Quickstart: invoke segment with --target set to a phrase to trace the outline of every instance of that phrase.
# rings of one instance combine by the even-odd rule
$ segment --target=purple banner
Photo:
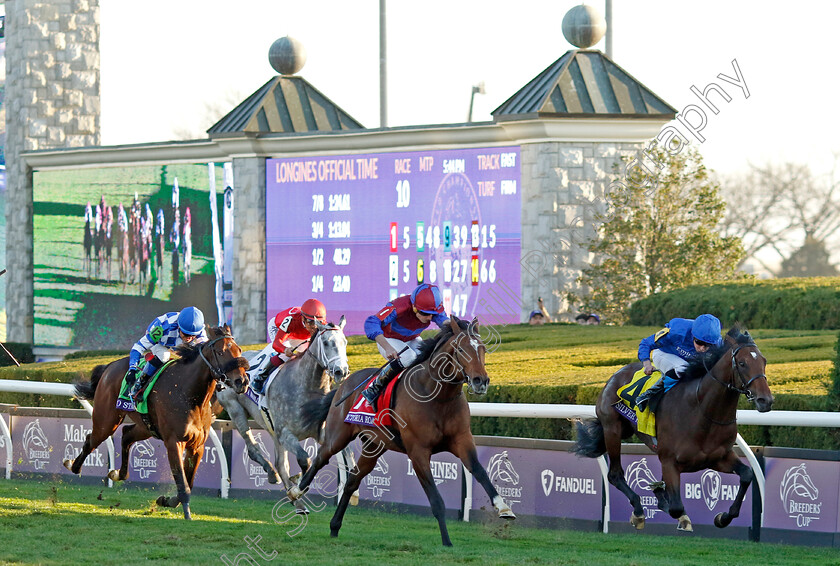
[[[274,491],[285,492],[285,488],[280,484],[268,484],[268,475],[259,464],[250,459],[247,452],[247,447],[239,432],[234,432],[233,437],[231,463],[231,487],[241,489],[264,489]],[[309,489],[310,493],[329,497],[336,495],[338,483],[336,457],[333,456],[330,461],[316,476]],[[262,430],[253,429],[252,433],[255,441],[266,459],[273,464],[276,453],[274,443],[269,432]],[[311,459],[317,454],[318,446],[314,439],[309,438],[300,443]],[[294,454],[288,454],[290,476],[297,474],[301,471]]]
[[[375,468],[363,480],[359,490],[360,499],[424,506],[429,506],[429,501],[416,475],[411,461],[405,454],[391,451],[387,451],[378,458]],[[439,453],[431,457],[431,470],[436,486],[442,496],[446,509],[460,509],[462,496],[461,489],[463,469],[460,461],[450,453]],[[355,453],[359,454],[361,450],[360,445],[355,443]]]
[[[63,465],[63,459],[74,459],[79,454],[86,435],[91,431],[91,421],[87,419],[65,419],[46,417],[15,416],[11,420],[11,429],[13,444],[13,470],[18,472],[59,473],[71,474]],[[105,477],[108,471],[108,460],[106,447],[104,443],[88,456],[81,470],[82,475]]]
[[[715,516],[721,512],[728,511],[738,492],[740,480],[736,474],[722,474],[713,470],[704,470],[698,472],[682,474],[680,495],[685,508],[685,512],[694,524],[712,525]],[[676,524],[676,520],[666,513],[658,509],[656,498],[648,485],[661,479],[661,464],[655,455],[622,455],[622,463],[625,469],[625,476],[629,485],[641,498],[645,511],[646,521],[654,523]],[[632,512],[632,508],[626,496],[611,485],[610,490],[612,521],[627,521]],[[741,508],[741,515],[732,521],[733,526],[749,527],[752,523],[752,489],[747,492]]]
[[[840,462],[832,461],[818,461],[767,457],[765,461],[765,473],[766,481],[764,526],[770,528],[797,530],[816,532],[840,532],[840,524],[838,520],[838,494],[840,490]]]
[[[544,450],[478,446],[478,456],[495,488],[517,514],[599,520],[602,516],[602,481],[597,462],[593,460],[583,460],[567,452]],[[482,486],[473,477],[473,509],[493,509],[492,504]]]
[[[387,301],[410,292],[421,282],[435,283],[442,289],[447,313],[467,318],[477,315],[484,324],[518,323],[520,314],[520,261],[521,213],[519,147],[488,148],[266,160],[266,218],[267,316],[314,297],[323,301],[334,319],[347,315],[347,334],[362,334],[364,318],[378,311]],[[287,276],[292,265],[295,277]]]

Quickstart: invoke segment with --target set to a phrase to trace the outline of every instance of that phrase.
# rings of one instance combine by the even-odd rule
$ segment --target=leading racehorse
[[[358,435],[362,441],[363,451],[357,465],[352,470],[330,525],[332,537],[338,536],[348,503],[364,477],[372,471],[380,455],[387,449],[407,454],[430,503],[432,511],[438,522],[443,545],[451,546],[445,520],[445,508],[431,471],[430,456],[446,450],[458,457],[484,488],[501,518],[514,519],[515,515],[496,490],[478,459],[470,425],[469,406],[462,389],[465,382],[474,393],[485,394],[490,383],[483,363],[486,349],[479,336],[477,318],[468,324],[452,315],[449,323],[435,337],[425,340],[416,359],[404,372],[395,389],[396,398],[389,413],[395,424],[388,427],[369,428],[344,422],[346,415],[357,402],[358,391],[333,407],[334,398],[355,390],[360,384],[369,380],[378,370],[374,368],[363,369],[353,374],[322,399],[307,403],[303,409],[310,423],[319,425],[326,422],[323,443],[312,465],[303,476],[298,486],[293,486],[287,493],[292,500],[302,497],[318,471],[329,461],[330,457],[346,446]]]
[[[627,483],[621,463],[621,441],[635,434],[649,447],[657,453],[661,464],[663,482],[654,483],[653,491],[657,498],[658,507],[679,521],[678,530],[692,531],[692,527],[680,497],[680,474],[710,468],[725,473],[736,473],[740,478],[739,491],[728,512],[719,513],[714,520],[716,527],[724,528],[739,515],[741,505],[754,475],[752,469],[740,461],[733,449],[737,433],[736,412],[739,398],[742,394],[755,404],[759,413],[771,410],[773,399],[765,374],[766,361],[748,332],[736,324],[728,333],[722,345],[692,360],[680,380],[662,399],[656,413],[656,438],[639,433],[612,407],[618,401],[617,390],[629,382],[643,364],[637,363],[626,365],[610,378],[599,396],[596,405],[597,419],[577,423],[578,438],[574,451],[582,456],[595,458],[607,453],[609,460],[608,481],[627,496],[634,508],[630,521],[638,530],[644,527],[645,515],[640,498]]]
[[[78,475],[87,456],[116,431],[127,415],[135,423],[124,426],[122,438],[122,461],[118,476],[112,469],[107,476],[111,479],[121,481],[127,479],[130,447],[136,442],[155,435],[162,440],[167,450],[170,466],[178,491],[178,496],[167,499],[164,495],[157,499],[158,505],[172,507],[182,504],[185,519],[191,519],[189,504],[191,490],[196,470],[201,460],[212,419],[211,400],[218,380],[237,391],[242,392],[248,385],[246,371],[248,364],[230,333],[229,326],[210,328],[209,341],[193,346],[183,344],[176,350],[182,357],[164,369],[148,396],[149,426],[138,413],[121,411],[114,407],[129,363],[128,357],[94,368],[90,381],[77,383],[75,390],[77,398],[93,400],[93,428],[86,438],[81,452],[74,461],[65,460],[63,465]]]

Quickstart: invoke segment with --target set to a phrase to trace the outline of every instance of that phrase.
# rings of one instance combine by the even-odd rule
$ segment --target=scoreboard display
[[[346,334],[363,334],[364,320],[394,298],[411,292],[419,283],[431,283],[441,287],[446,313],[491,324],[519,323],[521,211],[520,186],[520,152],[518,147],[489,148],[276,159],[266,160],[266,229],[267,317],[312,297],[324,302],[331,321],[347,316]]]

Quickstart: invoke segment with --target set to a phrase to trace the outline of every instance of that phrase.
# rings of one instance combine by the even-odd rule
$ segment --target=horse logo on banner
[[[712,511],[720,500],[722,479],[719,473],[713,470],[705,470],[701,477],[701,490],[704,501],[708,509]]]

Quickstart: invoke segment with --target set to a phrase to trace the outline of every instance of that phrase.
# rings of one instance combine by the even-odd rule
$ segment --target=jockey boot
[[[284,362],[279,356],[274,355],[270,357],[266,366],[254,379],[250,386],[254,392],[260,395],[264,395],[264,388],[267,381],[272,372]]]
[[[362,392],[362,396],[367,400],[371,407],[375,407],[375,402],[384,387],[401,371],[405,369],[399,358],[389,362],[378,374],[371,385]]]
[[[664,378],[661,377],[654,385],[640,394],[636,399],[636,405],[640,411],[644,411],[649,404],[651,412],[655,412],[655,409],[658,404],[658,398],[654,403],[653,398],[658,397],[660,393],[664,393]]]
[[[138,374],[136,379],[128,395],[135,402],[139,400],[137,398],[141,390],[146,384],[149,380],[150,376],[144,371]]]

